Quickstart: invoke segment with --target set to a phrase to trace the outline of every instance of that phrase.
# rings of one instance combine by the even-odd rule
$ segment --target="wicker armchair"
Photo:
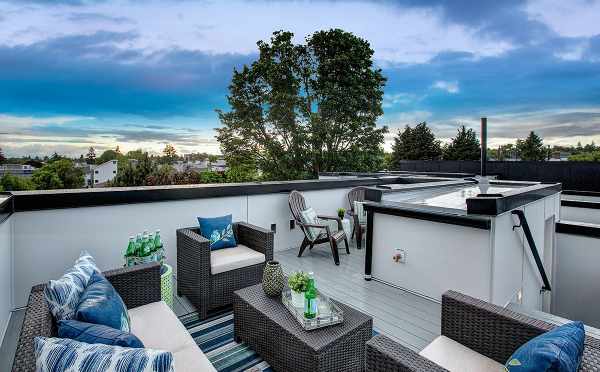
[[[531,339],[547,331],[552,329],[556,326],[453,291],[448,291],[442,297],[442,317],[441,334],[473,350],[498,362],[504,364],[516,349]],[[372,372],[413,372],[422,371],[447,372],[447,370],[421,356],[417,353],[397,343],[382,335],[377,335],[367,343],[366,358],[366,370]],[[600,371],[600,339],[586,334],[582,364],[579,371]]]
[[[45,284],[40,284],[33,287],[30,294],[12,368],[12,372],[26,372],[35,371],[36,365],[33,340],[37,336],[53,337],[57,336],[57,329],[56,322],[49,310],[44,294]],[[128,309],[134,308],[161,300],[160,271],[160,263],[152,263],[132,267],[113,270],[102,273],[111,283],[122,298]]]
[[[185,295],[196,308],[201,318],[206,319],[209,311],[233,304],[233,292],[245,287],[261,283],[265,262],[215,274],[211,274],[211,254],[209,240],[201,236],[198,227],[177,229],[177,296]],[[265,261],[273,260],[273,246],[274,232],[246,223],[238,222],[233,224],[234,235],[237,242],[265,255]]]

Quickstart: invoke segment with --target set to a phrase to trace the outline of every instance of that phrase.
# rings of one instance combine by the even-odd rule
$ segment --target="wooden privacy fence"
[[[600,162],[545,161],[488,161],[487,166],[488,175],[497,175],[500,179],[524,181],[561,182],[564,190],[575,190],[600,191]],[[400,171],[435,172],[480,173],[480,161],[445,161],[405,160],[400,162]]]

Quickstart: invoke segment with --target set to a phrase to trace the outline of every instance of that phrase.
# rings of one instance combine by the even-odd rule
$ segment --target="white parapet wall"
[[[531,309],[544,310],[548,307],[540,293],[542,283],[531,251],[525,241],[522,228],[512,228],[518,224],[518,220],[509,212],[491,218],[490,230],[406,217],[375,213],[373,223],[372,278],[439,300],[446,290],[455,290],[503,306],[516,301]],[[555,194],[520,207],[528,221],[535,244],[543,262],[548,277],[552,282],[554,225],[559,209],[559,195]],[[405,256],[405,262],[396,262],[393,258],[401,249]]]
[[[600,327],[600,225],[571,222],[561,222],[556,235],[557,250],[555,280],[555,284],[553,296],[553,314],[574,320],[581,320],[588,325],[595,327]]]
[[[96,259],[100,269],[105,270],[123,266],[123,255],[129,236],[145,230],[152,232],[159,228],[166,248],[167,261],[176,270],[176,229],[198,225],[197,216],[217,216],[232,214],[234,221],[245,221],[269,230],[274,223],[276,230],[274,245],[276,251],[299,247],[303,235],[299,228],[290,229],[290,215],[287,193],[273,193],[259,195],[224,197],[118,205],[17,212],[10,218],[14,220],[14,307],[24,306],[32,286],[60,276],[73,262],[82,250],[88,250]],[[350,188],[303,191],[307,205],[312,207],[320,214],[335,215],[338,208],[347,206],[346,196]],[[1,270],[3,275],[11,270]]]
[[[565,220],[572,221],[576,221],[595,224],[600,224],[600,209],[593,208],[575,207],[566,206],[562,205],[561,208],[561,218]]]
[[[3,257],[0,261],[0,342],[2,341],[5,333],[13,306],[12,292],[13,294],[12,259],[13,250],[12,247],[12,232],[13,218],[9,216],[9,218],[0,223],[0,257]]]
[[[376,213],[373,222],[372,274],[375,279],[439,300],[443,292],[452,289],[489,301],[491,251],[489,249],[490,231],[486,230],[418,219]],[[395,262],[392,257],[401,249],[405,255],[405,262]]]

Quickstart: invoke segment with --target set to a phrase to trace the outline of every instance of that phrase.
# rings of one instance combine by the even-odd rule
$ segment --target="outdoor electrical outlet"
[[[395,255],[394,253],[393,259],[395,262],[396,263],[406,263],[406,252],[404,249],[396,248],[395,251]]]
[[[295,228],[295,221],[294,219],[290,219],[290,224],[289,222],[290,230]]]
[[[276,224],[274,223],[272,224],[271,225],[271,230],[272,232],[276,233]]]

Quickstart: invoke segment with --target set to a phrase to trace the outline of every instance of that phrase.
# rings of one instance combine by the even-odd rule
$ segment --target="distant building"
[[[177,161],[172,165],[176,171],[181,172],[188,170],[193,170],[199,172],[208,170],[208,164],[207,160],[196,160],[194,161]]]
[[[213,171],[222,172],[227,170],[227,165],[225,159],[223,159],[221,158],[214,162],[209,165],[209,168]]]
[[[176,161],[173,165],[176,171],[180,172],[188,170],[193,170],[199,172],[211,170],[211,171],[222,172],[228,169],[227,168],[226,161],[223,159],[218,159],[217,161],[210,163],[206,158],[205,160],[185,161]]]
[[[568,159],[572,154],[569,152],[560,151],[556,151],[551,154],[551,159],[550,157],[549,161],[568,161]]]
[[[24,164],[7,164],[0,166],[0,177],[6,174],[10,174],[15,176],[30,177],[37,168],[30,165]]]
[[[84,167],[85,177],[85,183],[86,187],[105,187],[107,182],[113,181],[117,174],[118,168],[118,160],[110,160],[106,162],[98,165],[87,165]]]

